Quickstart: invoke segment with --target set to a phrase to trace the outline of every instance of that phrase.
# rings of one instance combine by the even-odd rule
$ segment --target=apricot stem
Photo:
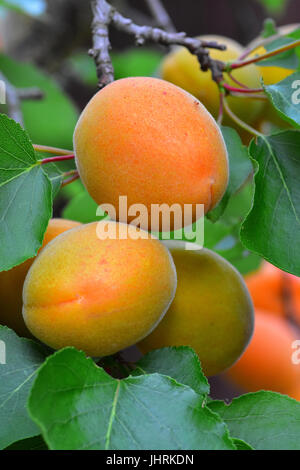
[[[300,39],[292,43],[281,47],[275,50],[266,53],[259,56],[256,56],[252,58],[247,60],[234,63],[228,64],[228,68],[226,68],[226,72],[227,70],[231,71],[251,64],[254,64],[261,61],[282,53],[300,46]]]
[[[62,155],[46,158],[42,160],[40,160],[40,164],[55,163],[61,161],[63,161],[73,159],[75,158],[74,154],[69,154],[71,155]]]
[[[61,186],[64,187],[69,184],[80,178],[79,174],[77,170],[73,170],[73,171],[68,172],[63,175],[66,176],[69,174],[72,175],[71,177],[63,181]]]
[[[238,117],[230,108],[228,104],[226,99],[224,99],[224,108],[229,117],[237,124],[245,130],[250,133],[256,136],[257,137],[263,137],[263,134],[262,134],[252,127],[247,124]]]
[[[58,155],[68,155],[72,154],[72,150],[63,149],[50,146],[48,146],[33,144],[33,148],[38,152],[50,153]]]
[[[262,88],[253,89],[247,88],[241,88],[233,87],[225,82],[222,84],[225,89],[231,92],[246,93],[257,93],[264,92],[264,89]]]
[[[245,89],[246,89],[250,88],[246,85],[242,83],[234,77],[232,73],[229,72],[228,75],[231,79],[234,82],[241,87]]]
[[[243,60],[258,49],[258,48],[263,47],[278,39],[282,38],[286,36],[286,34],[278,33],[263,39],[260,38],[253,43],[252,47],[246,48],[243,53],[238,59],[239,61]]]
[[[264,101],[268,100],[267,96],[262,94],[254,94],[256,93],[250,94],[245,94],[237,92],[231,92],[230,95],[233,96],[238,97],[236,98],[251,99],[260,100]]]

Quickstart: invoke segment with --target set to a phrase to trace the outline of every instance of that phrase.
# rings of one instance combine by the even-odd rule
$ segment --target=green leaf
[[[35,167],[0,187],[0,271],[8,270],[15,266],[36,255],[40,247],[52,213],[52,185],[40,166]]]
[[[278,112],[281,117],[288,122],[294,126],[300,128],[300,72],[296,72],[278,83],[274,84],[275,85],[263,86],[272,104]]]
[[[109,376],[90,359],[86,358],[84,354],[72,348],[66,348],[49,357],[40,369],[29,399],[29,410],[33,419],[41,429],[44,438],[50,449],[64,450],[97,449],[129,450],[158,449],[236,449],[228,434],[226,426],[218,416],[203,405],[203,398],[190,388],[180,384],[168,377],[157,374],[126,378],[120,381]]]
[[[248,444],[244,441],[239,439],[233,439],[233,441],[238,451],[239,450],[254,450],[253,447]]]
[[[211,222],[207,217],[204,223],[204,243],[206,248],[213,249],[225,239],[233,233],[234,227],[232,223],[232,225],[228,224],[222,220],[219,220],[215,223]]]
[[[33,166],[37,164],[37,160],[31,143],[27,135],[18,123],[9,118],[5,115],[1,114],[0,117],[0,143],[1,141],[0,150],[0,186],[27,171]]]
[[[254,393],[249,393],[233,400],[231,404],[227,405],[223,402],[217,401],[211,402],[208,406],[222,417],[229,427],[231,435],[248,443],[256,450],[300,450],[300,403],[286,396],[273,392],[262,391]]]
[[[179,383],[189,386],[197,393],[201,395],[208,395],[210,390],[208,382],[202,371],[201,365],[197,355],[191,348],[184,346],[179,347],[168,347],[153,351],[147,354],[136,364],[137,368],[133,371],[132,375],[136,376],[136,375],[156,373],[162,374],[170,377],[174,379]]]
[[[25,127],[34,143],[72,149],[73,145],[72,140],[74,130],[78,117],[78,113],[74,105],[71,101],[52,78],[31,64],[27,63],[18,62],[0,53],[0,70],[11,83],[16,87],[22,88],[27,87],[37,87],[45,94],[42,100],[23,100],[21,108],[23,114]],[[4,106],[0,104],[0,109],[4,110]]]
[[[52,188],[53,200],[58,193],[61,187],[61,185],[63,178],[63,172],[58,168],[56,164],[52,163],[48,163],[43,166],[44,173],[45,172],[46,173],[52,185]]]
[[[228,260],[240,273],[244,275],[250,272],[255,271],[258,269],[262,261],[261,257],[256,254],[249,251],[245,249],[241,243],[236,243],[233,248],[223,249],[216,249],[215,251],[222,256]]]
[[[257,269],[261,262],[261,258],[256,254],[246,249],[240,240],[240,231],[241,223],[248,213],[250,209],[253,197],[254,187],[252,181],[248,183],[231,198],[222,216],[217,222],[213,223],[206,218],[204,226],[205,233],[204,241],[205,247],[214,250],[237,268],[242,274],[246,274]]]
[[[0,448],[2,449],[15,442],[39,434],[39,430],[29,417],[26,406],[30,389],[35,375],[38,368],[43,362],[47,354],[46,349],[30,340],[20,338],[11,330],[6,327],[0,326],[0,339],[5,348],[6,364],[0,364]]]
[[[259,61],[260,62],[256,64],[260,66],[258,67],[265,66],[274,66],[292,70],[296,70],[299,66],[299,58],[297,52],[299,50],[299,46],[292,49],[275,55],[267,59]],[[266,51],[269,52],[273,51],[287,45],[291,44],[295,42],[295,38],[285,36],[271,42],[271,43],[265,46]]]
[[[266,18],[264,21],[263,25],[263,29],[261,33],[261,37],[263,38],[267,38],[276,34],[277,34],[278,30],[277,31],[276,23],[273,18]],[[263,2],[266,0],[264,0],[260,0]],[[274,0],[271,0],[272,3]],[[282,0],[279,0],[279,2],[282,1]],[[267,1],[271,1],[269,0],[267,0]]]
[[[223,213],[231,197],[238,191],[248,178],[253,170],[253,166],[249,157],[247,147],[243,145],[240,137],[236,131],[229,127],[223,127],[221,128],[228,152],[230,173],[229,178],[229,182],[225,193],[221,201],[215,209],[208,213],[208,218],[215,223]]]
[[[18,441],[12,444],[3,450],[6,450],[4,451],[15,450],[48,450],[48,449],[44,441],[41,436],[37,436],[33,437]]]
[[[300,276],[300,187],[299,183],[300,165],[300,131],[289,130],[264,138],[259,138],[257,144],[253,141],[250,148],[251,155],[259,163],[259,170],[255,176],[255,194],[252,208],[241,228],[241,240],[245,247],[261,256],[284,271]]]
[[[9,269],[36,255],[40,247],[52,213],[52,187],[50,181],[37,161],[34,151],[25,131],[15,122],[4,115],[0,115],[0,239],[0,271]]]

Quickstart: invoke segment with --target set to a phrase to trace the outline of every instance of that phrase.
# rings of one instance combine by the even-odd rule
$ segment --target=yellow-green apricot
[[[217,84],[212,80],[211,71],[201,71],[197,57],[189,52],[185,47],[176,47],[173,51],[168,54],[163,61],[161,67],[161,74],[162,78],[179,86],[191,93],[200,100],[212,115],[216,118],[218,115],[220,104],[219,92]],[[233,112],[240,118],[248,124],[253,124],[261,114],[264,107],[263,101],[255,99],[230,96],[228,99],[228,103]],[[199,39],[210,41],[215,41],[228,47],[225,51],[210,49],[210,55],[212,59],[227,62],[237,61],[243,52],[243,47],[232,39],[220,36],[206,35],[208,36],[199,36]],[[250,65],[235,70],[232,74],[237,80],[250,88],[255,89],[261,87],[260,80],[260,75],[255,65]],[[225,72],[224,77],[228,84],[234,87],[240,87]],[[235,125],[229,118],[225,116],[224,124]]]
[[[145,353],[154,349],[169,346],[177,346],[184,345],[192,347],[198,355],[206,375],[210,376],[220,373],[232,365],[240,356],[245,349],[252,335],[254,318],[252,302],[242,277],[231,264],[217,254],[207,249],[199,249],[199,251],[185,250],[183,242],[170,242],[168,244],[175,263],[178,279],[178,285],[175,298],[166,315],[154,331],[138,344],[141,351]]]

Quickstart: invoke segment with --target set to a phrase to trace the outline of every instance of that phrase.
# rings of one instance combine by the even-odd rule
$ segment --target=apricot
[[[295,70],[276,66],[261,66],[257,65],[260,74],[263,79],[265,85],[271,85],[283,80],[293,73],[295,72]],[[294,24],[290,25],[286,25],[278,28],[278,33],[283,34],[281,35],[286,35],[292,32],[297,29],[300,25]],[[253,51],[250,55],[252,57],[257,55],[259,56],[264,54],[268,51],[262,46]],[[260,38],[256,38],[249,46],[251,48],[255,43],[259,42]]]
[[[205,373],[209,376],[217,374],[229,367],[239,358],[249,342],[253,328],[253,314],[252,303],[242,277],[230,263],[217,254],[207,249],[201,249],[197,251],[185,251],[182,242],[168,242],[175,263],[178,279],[178,285],[175,298],[166,315],[154,331],[137,345],[143,353],[162,347],[183,345],[192,347],[198,355]]]
[[[292,359],[292,343],[297,339],[297,335],[283,318],[266,313],[262,310],[256,310],[255,319],[255,328],[253,337],[248,348],[236,364],[225,373],[225,377],[248,393],[263,389],[290,395],[288,394],[293,394],[296,387],[300,387],[300,365],[293,364]]]
[[[135,239],[137,227],[103,221],[80,226],[62,234],[45,247],[33,264],[26,278],[23,293],[23,314],[26,325],[33,335],[54,349],[58,349],[67,346],[73,346],[84,351],[91,356],[106,356],[134,344],[151,331],[163,316],[174,296],[176,288],[176,271],[170,253],[158,240],[149,238],[149,233],[139,231],[140,236],[147,237]],[[115,229],[114,237],[99,237],[99,229],[108,233]]]
[[[283,316],[287,314],[292,314],[296,320],[300,321],[300,278],[291,274],[285,272],[265,261],[258,270],[244,277],[255,307],[277,315]]]
[[[31,336],[24,322],[22,315],[22,293],[24,281],[28,271],[34,260],[34,258],[28,260],[8,271],[0,272],[0,302],[1,306],[0,317],[0,324],[5,325],[17,332],[21,336]],[[50,221],[44,237],[42,248],[50,242],[54,238],[63,232],[79,225],[79,223],[70,220],[62,219],[51,219]]]
[[[281,81],[288,77],[290,75],[296,71],[294,70],[276,66],[257,66],[261,76],[265,85],[272,85]],[[250,56],[256,56],[256,55],[260,56],[266,53],[268,51],[264,47],[260,47],[254,51]]]
[[[198,60],[195,55],[192,55],[185,47],[176,47],[172,52],[167,55],[162,64],[161,69],[161,74],[162,78],[175,84],[185,89],[199,99],[215,118],[218,116],[220,102],[218,86],[212,79],[211,72],[203,72],[200,68]],[[262,101],[255,99],[235,97],[228,97],[228,103],[233,112],[243,120],[250,124],[254,123],[263,110],[264,104]],[[237,60],[243,52],[243,47],[239,44],[231,39],[220,36],[199,36],[199,39],[211,41],[215,41],[228,47],[225,51],[210,49],[210,56],[215,60],[219,60],[225,62],[231,62]],[[233,76],[239,81],[250,88],[256,88],[260,87],[260,75],[255,65],[250,65],[233,71]],[[223,77],[231,86],[238,87],[239,85],[232,81],[226,72]],[[233,125],[233,122],[226,117],[223,123]]]
[[[115,81],[97,93],[87,105],[77,124],[74,135],[74,144],[77,166],[83,183],[94,200],[99,204],[105,203],[112,204],[116,211],[117,220],[127,222],[118,211],[119,203],[119,196],[127,196],[128,208],[134,204],[142,204],[146,207],[149,217],[147,222],[140,225],[145,229],[159,230],[160,226],[151,226],[151,204],[166,204],[170,207],[174,204],[179,204],[181,208],[185,204],[204,204],[206,213],[212,209],[222,198],[228,182],[228,163],[226,147],[218,126],[206,109],[199,101],[183,90],[165,81],[153,78],[136,77]],[[182,228],[177,226],[171,224],[171,228]],[[127,218],[130,223],[133,218]]]

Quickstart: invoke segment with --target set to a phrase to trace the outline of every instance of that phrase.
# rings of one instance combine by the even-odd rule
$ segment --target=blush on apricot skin
[[[176,272],[172,258],[168,251],[158,240],[149,238],[132,239],[131,235],[136,228],[111,221],[82,225],[59,236],[46,246],[33,264],[26,277],[23,293],[23,314],[26,325],[33,335],[56,350],[66,346],[73,346],[84,351],[91,356],[107,356],[134,344],[151,331],[162,318],[174,297],[177,283]],[[97,230],[106,223],[109,227],[117,229],[117,239],[98,239]],[[123,239],[118,236],[121,232],[129,237]]]
[[[18,334],[27,337],[32,337],[25,324],[22,315],[22,293],[24,281],[28,271],[34,260],[34,258],[28,260],[8,271],[0,272],[0,302],[1,306],[0,315],[0,324],[5,325],[12,329]],[[64,219],[55,219],[50,219],[44,238],[42,248],[44,247],[54,238],[65,231],[80,225],[78,222]]]

